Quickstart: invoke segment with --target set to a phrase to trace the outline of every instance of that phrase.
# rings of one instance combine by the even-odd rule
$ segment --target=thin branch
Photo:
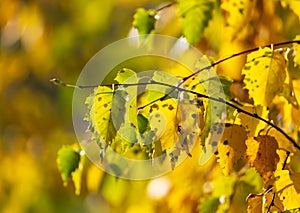
[[[293,146],[299,150],[300,150],[300,145],[297,144],[295,140],[291,137],[283,130],[270,121],[267,120],[261,117],[256,113],[251,113],[235,105],[234,104],[219,97],[218,98],[212,97],[208,95],[203,94],[193,91],[182,88],[177,88],[179,87],[174,86],[161,82],[157,82],[151,81],[151,83],[162,85],[176,89],[179,91],[186,92],[196,95],[197,95],[197,97],[205,98],[210,100],[225,104],[237,110],[238,113],[243,113],[247,115],[257,119],[267,124],[278,131],[279,132],[289,140],[293,145]]]
[[[210,65],[200,69],[188,76],[184,77],[182,82],[181,82],[176,86],[171,85],[166,83],[153,81],[144,83],[126,84],[117,84],[101,85],[104,86],[108,86],[112,87],[117,86],[137,86],[142,85],[155,84],[162,85],[167,87],[174,88],[163,96],[137,109],[140,110],[158,101],[162,101],[163,100],[176,90],[190,93],[198,96],[199,97],[204,98],[221,103],[225,104],[235,109],[240,113],[243,113],[247,115],[262,121],[275,129],[283,135],[292,143],[294,147],[300,150],[300,146],[296,143],[294,139],[287,134],[287,133],[277,126],[271,122],[261,117],[256,113],[251,113],[237,106],[232,103],[221,98],[217,98],[213,97],[193,91],[184,89],[180,87],[184,82],[203,71],[211,68],[223,62],[238,56],[249,53],[259,50],[260,47],[249,49],[238,53],[232,54],[232,55],[219,60],[215,62]],[[68,87],[75,88],[79,89],[94,88],[98,87],[100,85],[90,86],[83,86],[68,84],[63,82],[56,78],[50,80],[53,84]],[[262,47],[277,48],[283,46],[295,43],[300,44],[300,40],[292,40],[294,41],[280,42],[282,43],[270,44]]]
[[[237,110],[238,113],[243,113],[249,116],[257,119],[267,124],[278,131],[292,143],[294,147],[300,150],[300,146],[296,143],[294,139],[287,134],[287,133],[270,121],[267,120],[261,117],[256,113],[251,113],[230,102],[223,99],[224,98],[217,97],[213,97],[190,90],[171,85],[166,83],[154,81],[153,80],[149,82],[134,83],[130,84],[114,84],[100,85],[103,86],[113,87],[116,86],[122,86],[126,87],[135,86],[150,85],[148,84],[155,85],[153,84],[158,85],[165,86],[171,88],[173,88],[173,91],[176,90],[193,94],[200,98],[203,98],[225,104]],[[79,86],[75,85],[67,84],[58,79],[55,78],[50,80],[52,82],[57,85],[81,89],[90,88],[94,88],[98,86]],[[149,105],[151,104],[146,104]]]
[[[241,52],[233,54],[229,56],[222,59],[218,60],[210,65],[200,69],[193,73],[187,76],[182,79],[183,81],[179,83],[178,87],[182,85],[185,81],[205,70],[208,70],[214,67],[219,64],[235,57],[239,56],[256,51],[260,49],[260,48],[264,48],[269,47],[273,49],[279,48],[279,47],[295,43],[300,44],[300,40],[292,40],[294,41],[289,41],[278,43],[266,45],[262,47],[257,47],[245,50]],[[157,101],[165,99],[168,96],[173,92],[174,92],[175,89],[173,89],[163,96],[155,100],[150,103],[143,106],[139,107],[139,109],[142,109],[156,102]]]

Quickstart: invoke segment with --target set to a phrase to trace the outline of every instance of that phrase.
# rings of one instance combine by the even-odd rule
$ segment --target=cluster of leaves
[[[215,189],[208,189],[202,194],[191,189],[191,195],[176,193],[176,187],[184,181],[192,185],[201,183],[197,181],[205,176],[198,172],[190,172],[185,166],[185,175],[181,174],[178,181],[174,180],[173,195],[169,194],[169,205],[176,209],[181,201],[197,199],[198,211],[203,212],[228,212],[245,186],[250,190],[247,199],[248,212],[298,212],[300,207],[299,167],[295,166],[300,153],[300,112],[299,108],[300,94],[300,43],[298,35],[294,41],[250,49],[214,62],[209,67],[197,67],[197,71],[191,75],[172,76],[167,73],[156,72],[146,78],[139,78],[138,74],[132,70],[124,68],[115,77],[116,84],[96,87],[93,93],[87,99],[88,111],[86,119],[90,124],[89,130],[101,149],[100,159],[107,158],[105,151],[108,146],[118,153],[133,159],[151,159],[164,154],[173,169],[181,153],[185,153],[201,164],[204,156],[199,154],[212,151],[224,176],[217,178],[215,173],[205,174],[206,181],[211,180]],[[176,14],[182,30],[179,36],[184,36],[189,43],[201,49],[201,41],[214,32],[209,22],[218,23],[219,7],[224,14],[226,37],[223,42],[242,42],[251,31],[251,18],[255,16],[257,2],[249,0],[240,1],[230,0],[220,3],[213,1],[181,0],[165,8],[176,7]],[[133,25],[140,34],[158,33],[159,16],[163,10],[152,10],[138,9],[134,17]],[[214,80],[195,78],[202,71],[207,71],[216,66],[223,89],[226,98],[219,97],[205,91],[206,84],[213,84]],[[239,62],[240,70],[239,74],[232,74],[224,64],[242,55],[246,55],[245,61]],[[290,6],[299,17],[297,1],[280,1],[283,7]],[[190,150],[194,140],[198,142],[196,151]],[[217,116],[211,126],[211,115],[216,112]],[[137,91],[142,89],[149,91],[140,95]],[[187,211],[193,211],[192,203]],[[192,179],[183,181],[184,176]],[[207,163],[212,167],[212,160]],[[176,179],[175,172],[171,177]],[[191,177],[187,174],[192,174],[197,177]],[[221,105],[227,108],[217,108]],[[213,107],[216,111],[210,111]]]

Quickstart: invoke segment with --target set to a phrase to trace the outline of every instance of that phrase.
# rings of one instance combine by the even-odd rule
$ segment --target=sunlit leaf
[[[252,53],[247,56],[247,62],[241,73],[245,75],[244,84],[245,82],[245,88],[249,90],[249,95],[254,101],[255,105],[270,106],[273,99],[276,95],[282,92],[284,83],[286,77],[286,73],[285,68],[286,66],[284,57],[280,53],[273,51],[269,48],[264,48]]]
[[[258,134],[260,130],[264,129],[266,125],[265,123],[257,119],[243,113],[238,113],[236,117],[235,123],[239,124],[245,127],[248,135],[249,137],[253,137]],[[253,114],[255,114],[255,113],[259,116],[266,119],[268,118],[268,112],[269,112],[266,107],[258,106],[254,107],[249,105],[250,106],[244,105],[246,106],[240,106],[242,109]]]
[[[294,58],[294,63],[298,65],[299,67],[300,63],[300,44],[294,44],[295,57]],[[296,2],[299,4],[298,7],[296,7],[299,12],[298,17],[299,15],[299,20],[300,18],[300,11],[299,7],[300,9],[299,5],[300,7],[300,2]],[[294,40],[300,40],[300,35],[297,35]],[[295,2],[297,1],[293,0],[291,1]]]
[[[90,129],[92,133],[96,133],[97,134],[93,136],[98,140],[100,140],[105,142],[109,144],[113,139],[115,137],[116,131],[114,127],[114,125],[111,119],[111,110],[112,106],[113,94],[112,90],[108,87],[102,86],[100,86],[94,90],[94,94],[90,95],[86,100],[86,104],[88,104],[89,110],[90,110],[86,117],[86,118],[90,123]],[[96,138],[99,137],[101,138]]]
[[[182,20],[183,29],[183,33],[189,43],[193,45],[194,44],[198,41],[200,37],[203,33],[205,29],[208,25],[208,23],[212,16],[212,12],[214,5],[213,1],[209,0],[179,0],[178,3],[178,11],[180,16]]]
[[[274,175],[276,179],[275,183],[276,189],[279,195],[280,200],[282,201],[287,211],[288,210],[299,208],[300,204],[300,174],[298,173],[290,174],[289,170],[277,170]]]
[[[247,134],[244,128],[244,127],[237,125],[227,125],[223,133],[222,139],[218,147],[217,155],[219,163],[222,168],[224,175],[228,175],[234,171],[234,168],[238,160],[245,154],[246,148],[245,141],[247,137]]]
[[[241,32],[249,21],[253,12],[254,6],[254,1],[248,0],[224,0],[226,1],[222,1],[221,8],[225,11],[226,15],[225,15],[227,30],[233,38],[238,37]]]

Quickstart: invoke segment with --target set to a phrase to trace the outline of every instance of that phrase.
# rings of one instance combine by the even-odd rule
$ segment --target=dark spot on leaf
[[[250,70],[251,68],[251,66],[246,66],[245,65],[244,70]]]
[[[221,125],[218,129],[217,133],[220,134],[222,133],[223,129],[223,127]]]
[[[214,151],[214,155],[218,155],[219,154],[217,150],[215,153]]]
[[[168,109],[171,110],[173,110],[175,108],[171,105],[169,105]]]
[[[230,154],[230,152],[228,152],[227,151],[226,156],[229,156]]]
[[[195,113],[191,115],[193,119],[194,117],[194,120],[197,116]]]
[[[240,7],[239,12],[242,16],[244,11],[244,10],[245,9],[241,8]]]
[[[265,68],[268,69],[269,67],[269,65],[266,65]]]
[[[229,127],[232,126],[230,123],[225,123],[225,127]]]
[[[102,99],[102,97],[98,97],[98,98],[99,103]]]
[[[154,104],[150,107],[153,108],[159,109],[159,106],[156,104]]]
[[[255,66],[259,64],[259,61],[254,61],[254,64]]]
[[[163,104],[162,107],[167,107],[169,105],[167,104]]]
[[[155,114],[155,117],[158,118],[160,117],[160,114],[156,113],[158,114]]]
[[[121,68],[120,73],[125,73],[125,71],[126,70],[122,69]]]
[[[106,104],[102,105],[106,108],[108,105]]]
[[[228,140],[225,140],[223,143],[223,145],[228,145]]]

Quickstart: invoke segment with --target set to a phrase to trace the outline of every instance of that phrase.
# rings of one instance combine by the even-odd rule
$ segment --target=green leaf
[[[191,45],[193,45],[197,42],[207,26],[209,21],[212,17],[212,13],[214,5],[213,1],[207,0],[179,0],[178,3],[178,12],[181,18],[183,27],[183,34]]]
[[[148,124],[149,122],[147,118],[141,114],[139,114],[137,115],[138,125],[139,133],[141,133],[141,134],[145,132],[147,130]]]
[[[61,176],[64,183],[66,185],[72,173],[73,172],[77,169],[80,161],[80,154],[76,151],[70,146],[64,146],[58,151],[57,162],[58,168],[61,173]]]
[[[211,197],[209,198],[200,204],[199,208],[199,212],[204,213],[213,213],[217,212],[218,208],[220,203],[219,198],[213,197]]]
[[[278,52],[274,51],[269,48],[263,48],[251,53],[247,57],[247,61],[241,73],[245,75],[244,84],[245,82],[245,88],[249,90],[249,95],[254,101],[255,105],[270,106],[274,97],[282,92],[286,76],[286,70],[285,72],[286,65],[284,57]]]
[[[154,30],[156,21],[155,17],[156,13],[156,11],[154,10],[149,10],[147,11],[143,8],[138,8],[136,12],[133,17],[134,18],[133,22],[133,26],[137,29],[140,35],[152,33],[151,32]]]
[[[233,82],[232,80],[224,76],[219,76],[220,83],[222,84],[225,97],[227,100],[231,100],[232,98],[230,90],[230,88]]]

